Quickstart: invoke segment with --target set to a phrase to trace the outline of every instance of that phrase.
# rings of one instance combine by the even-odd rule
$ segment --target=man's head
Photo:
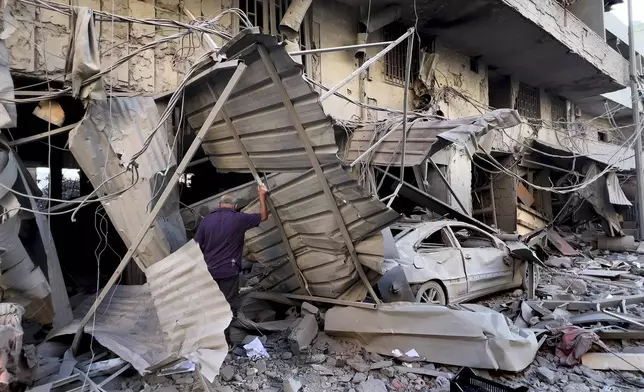
[[[225,194],[220,198],[219,207],[222,208],[226,208],[237,209],[236,198],[233,194]]]

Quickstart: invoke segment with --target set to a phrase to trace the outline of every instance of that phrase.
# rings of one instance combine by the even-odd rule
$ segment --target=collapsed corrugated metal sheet
[[[531,364],[539,347],[533,332],[522,330],[509,326],[504,316],[490,309],[474,305],[466,305],[476,311],[454,310],[446,307],[415,303],[380,304],[376,310],[348,307],[334,307],[326,313],[324,330],[331,335],[357,339],[362,347],[370,351],[385,355],[391,355],[392,350],[398,349],[404,352],[414,349],[429,362],[459,366],[519,372]]]
[[[113,287],[97,309],[95,316],[84,328],[84,332],[90,334],[101,344],[128,362],[141,373],[145,373],[147,368],[168,358],[158,317],[147,285],[141,286],[132,285],[128,286],[121,285]],[[90,309],[96,297],[91,296],[74,310],[75,319],[72,323],[60,329],[52,331],[47,338],[51,339],[59,336],[75,334],[79,327],[81,319]]]
[[[610,203],[616,205],[632,206],[632,204],[624,193],[620,184],[616,172],[610,172],[606,174],[606,182],[608,193]]]
[[[415,121],[411,124],[407,137],[405,160],[405,166],[414,166],[420,164],[423,160],[449,145],[453,143],[464,145],[473,153],[476,149],[476,141],[491,130],[511,127],[520,123],[520,117],[514,109],[498,109],[480,116],[474,116],[448,120],[426,119],[419,121]],[[402,120],[395,125],[397,129],[370,154],[370,158],[363,160],[376,165],[386,166],[390,164],[399,166],[402,153]],[[350,143],[346,161],[348,163],[352,162],[364,152],[376,141],[386,134],[392,128],[382,129],[373,126],[356,129]]]
[[[358,280],[358,274],[350,257],[333,215],[314,171],[310,170],[303,174],[278,174],[275,178],[277,186],[271,190],[270,195],[288,237],[299,267],[313,295],[336,298],[349,289]],[[398,219],[399,215],[362,189],[339,164],[323,166],[326,178],[336,198],[336,202],[355,246],[361,264],[377,272],[381,272],[384,258],[384,243],[380,230]],[[266,222],[246,233],[247,257],[275,268],[259,284],[267,291],[294,292],[299,286],[291,266],[287,259],[287,253],[275,224],[275,217],[271,214]],[[259,212],[259,202],[255,201],[245,208],[244,212]]]
[[[552,158],[560,167],[569,168],[573,163],[588,162],[583,159],[587,159],[603,165],[612,166],[619,171],[629,171],[635,169],[634,150],[626,146],[622,146],[598,141],[584,140],[583,143],[576,143],[570,146],[559,146],[542,140],[532,139],[532,151],[563,156],[576,156],[576,160],[561,158]]]
[[[10,57],[9,52],[5,46],[4,39],[0,39],[0,99],[14,99],[14,87],[10,72]],[[17,126],[17,113],[15,103],[4,101],[0,102],[0,128],[13,128]],[[4,12],[8,12],[9,7],[5,7]]]
[[[140,286],[114,286],[98,308],[93,319],[83,328],[85,332],[93,335],[98,342],[132,364],[141,374],[160,364],[183,357],[200,364],[202,373],[210,380],[214,379],[227,353],[227,346],[224,335],[224,330],[230,322],[232,314],[223,294],[209,274],[202,254],[196,242],[190,241],[176,252],[145,270],[148,284]],[[88,311],[96,298],[90,297],[74,310],[77,317],[72,324],[49,334],[48,339],[75,333],[83,317]]]
[[[223,332],[228,326],[232,318],[232,314],[229,304],[208,271],[203,255],[197,243],[191,240],[179,250],[157,263],[147,268],[145,272],[161,326],[171,356],[186,357],[194,362],[201,364],[201,372],[212,381],[217,374],[228,352],[228,346]]]
[[[619,217],[613,206],[609,201],[608,193],[608,189],[606,185],[606,176],[601,176],[595,181],[578,191],[583,198],[592,205],[595,212],[603,218],[602,223],[603,229],[608,236],[619,236],[623,235],[620,222]],[[593,178],[597,176],[600,171],[597,164],[593,162],[584,166],[584,173],[587,178]]]
[[[98,195],[114,194],[131,186],[132,180],[130,173],[118,176],[107,182],[103,181],[123,171],[130,161],[132,155],[141,149],[145,141],[156,125],[160,117],[154,99],[147,97],[134,97],[130,98],[113,98],[103,101],[91,101],[88,107],[86,116],[78,126],[69,135],[70,150],[95,188],[100,187]],[[139,180],[133,187],[123,194],[106,202],[102,202],[112,222],[128,247],[136,236],[148,211],[152,208],[165,182],[164,172],[170,166],[169,177],[176,163],[168,143],[165,123],[154,135],[149,146],[137,160]],[[135,255],[145,266],[149,266],[167,256],[184,244],[187,240],[179,212],[179,197],[176,191],[168,200],[158,216],[153,227],[149,230]]]
[[[336,162],[337,149],[330,119],[325,114],[319,101],[318,95],[302,77],[302,67],[293,61],[282,45],[278,44],[276,36],[255,34],[249,29],[239,34],[219,51],[229,58],[238,58],[246,63],[247,69],[224,106],[225,110],[257,170],[267,172],[304,171],[312,166],[283,103],[277,88],[272,82],[254,45],[260,44],[265,46],[281,77],[284,86],[298,114],[315,150],[318,159],[322,164]],[[185,96],[185,109],[190,127],[198,129],[204,122],[216,100],[235,69],[213,71],[200,76],[188,86]],[[202,146],[214,166],[221,171],[248,171],[248,165],[240,152],[221,113],[209,129]]]
[[[51,288],[41,268],[35,265],[19,236],[21,226],[24,218],[30,217],[19,211],[21,205],[20,201],[14,194],[4,187],[0,187],[0,206],[7,212],[0,219],[4,219],[0,225],[0,287],[3,291],[3,299],[16,303],[26,308],[26,318],[33,318],[43,324],[52,323],[54,317],[51,296]],[[17,181],[18,173],[18,164],[14,155],[7,150],[0,149],[0,181],[4,185],[11,188],[17,187],[19,192],[24,190]]]

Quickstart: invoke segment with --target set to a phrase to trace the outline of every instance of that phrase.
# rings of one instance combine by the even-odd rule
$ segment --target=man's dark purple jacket
[[[214,279],[219,280],[232,278],[240,273],[244,242],[244,235],[247,230],[258,227],[261,222],[261,214],[249,214],[238,212],[231,208],[217,208],[209,215],[203,219],[198,228],[194,238],[201,248],[210,273]]]

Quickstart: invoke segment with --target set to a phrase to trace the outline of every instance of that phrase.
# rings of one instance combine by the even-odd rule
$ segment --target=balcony
[[[543,88],[549,93],[562,96],[574,101],[593,96],[622,89],[628,85],[628,62],[606,43],[605,39],[554,0],[436,0],[429,2],[416,0],[418,18],[418,30],[422,33],[436,36],[463,54],[479,59],[500,73],[512,75],[526,84]],[[397,0],[393,2],[403,6],[402,21],[413,26],[415,18],[413,0]],[[372,0],[372,12],[391,4],[392,0]],[[340,0],[346,3],[366,9],[367,0]]]

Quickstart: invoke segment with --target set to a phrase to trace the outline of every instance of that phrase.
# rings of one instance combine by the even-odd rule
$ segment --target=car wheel
[[[416,295],[416,302],[423,303],[427,303],[437,305],[447,305],[447,297],[445,292],[442,286],[438,282],[434,281],[429,281],[420,286]]]

